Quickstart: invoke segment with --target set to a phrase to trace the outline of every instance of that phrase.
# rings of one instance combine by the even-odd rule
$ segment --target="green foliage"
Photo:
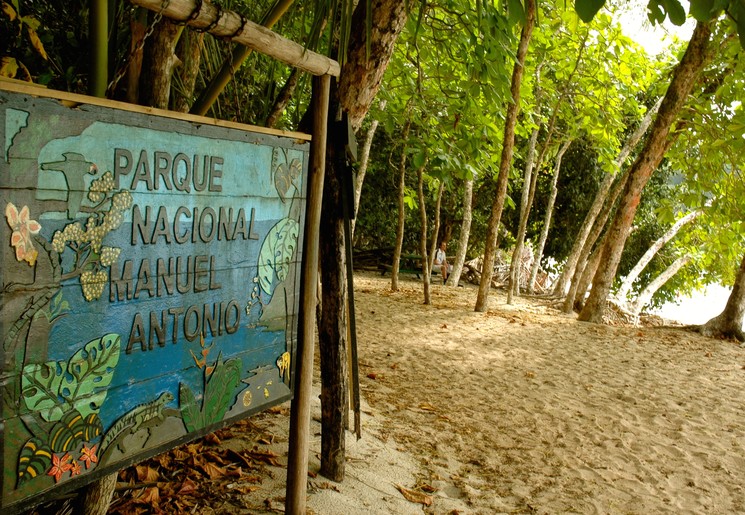
[[[28,410],[39,413],[43,419],[49,422],[60,420],[65,413],[75,409],[84,417],[92,413],[97,413],[106,397],[106,387],[110,384],[120,355],[121,342],[120,335],[108,334],[101,338],[90,341],[81,349],[74,353],[68,361],[54,361],[38,364],[29,364],[24,367],[22,378],[22,395],[23,401]]]
[[[605,0],[575,0],[575,9],[582,20],[586,22],[590,22],[605,3]]]
[[[232,358],[224,362],[220,353],[212,371],[208,371],[208,367],[205,367],[203,376],[204,386],[201,404],[186,384],[181,383],[179,389],[179,403],[181,407],[182,417],[185,427],[189,433],[197,431],[223,420],[233,401],[235,389],[240,383],[242,365],[240,358]]]

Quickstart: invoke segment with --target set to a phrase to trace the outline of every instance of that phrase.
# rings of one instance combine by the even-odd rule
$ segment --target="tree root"
[[[735,327],[729,327],[716,317],[705,324],[699,325],[691,325],[683,327],[685,330],[698,333],[708,337],[726,340],[735,340],[745,344],[745,333],[742,329]]]

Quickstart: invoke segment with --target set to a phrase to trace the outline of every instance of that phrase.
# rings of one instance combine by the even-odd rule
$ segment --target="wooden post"
[[[91,71],[89,79],[89,93],[93,96],[104,98],[106,92],[108,76],[108,9],[107,0],[90,0],[89,5],[90,15],[89,20],[91,63]]]
[[[331,76],[313,77],[313,125],[311,147],[308,194],[301,283],[300,329],[296,357],[295,392],[291,407],[289,450],[287,472],[285,514],[306,514],[306,503],[310,418],[310,403],[314,362],[315,316],[319,246],[320,222],[325,169],[328,114]]]

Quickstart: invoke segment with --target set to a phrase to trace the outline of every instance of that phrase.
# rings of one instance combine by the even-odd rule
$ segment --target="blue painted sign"
[[[296,134],[278,135],[174,119],[88,105],[70,108],[55,100],[0,90],[0,208],[5,220],[0,221],[0,353],[2,397],[2,507],[15,511],[67,490],[290,398],[299,304],[300,265],[304,222],[308,137]]]

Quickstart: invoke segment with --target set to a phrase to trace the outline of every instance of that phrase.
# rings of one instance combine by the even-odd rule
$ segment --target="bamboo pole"
[[[207,31],[214,36],[228,39],[281,61],[304,70],[314,75],[330,75],[338,77],[340,73],[340,64],[336,61],[306,49],[301,45],[285,38],[258,24],[246,19],[234,11],[224,10],[220,7],[205,0],[200,3],[194,0],[130,0],[135,4],[157,12],[174,21],[183,22],[195,29]]]
[[[108,0],[90,0],[89,5],[90,12],[89,21],[90,40],[91,70],[89,82],[89,91],[90,95],[101,98],[105,97],[108,79]]]
[[[300,329],[297,346],[295,378],[295,392],[291,407],[289,447],[287,473],[285,513],[293,515],[306,514],[306,504],[310,417],[310,404],[314,361],[315,321],[320,224],[325,169],[328,115],[331,77],[326,75],[313,78],[313,125],[311,147],[309,182],[302,267],[301,290]]]
[[[238,45],[232,52],[232,58],[227,59],[223,64],[221,68],[195,102],[190,111],[193,114],[204,115],[214,103],[217,98],[224,89],[236,71],[251,53],[252,49],[242,45]],[[271,28],[284,14],[291,5],[294,0],[278,0],[277,2],[261,21],[261,25],[267,28]]]

